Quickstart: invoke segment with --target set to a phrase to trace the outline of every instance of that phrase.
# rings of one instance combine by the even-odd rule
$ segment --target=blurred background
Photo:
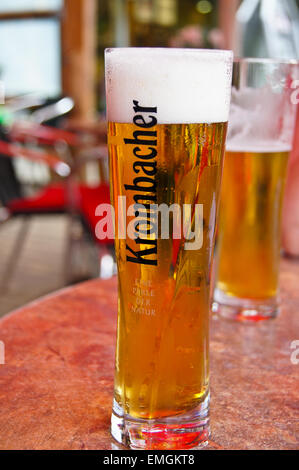
[[[0,5],[0,287],[0,315],[59,288],[87,279],[100,276],[106,279],[115,273],[112,240],[96,240],[94,235],[96,222],[95,209],[98,204],[109,201],[106,137],[103,51],[108,47],[140,46],[233,49],[238,56],[289,58],[299,58],[299,1],[292,0],[55,0],[1,0]],[[298,237],[293,237],[285,251],[299,256]],[[297,144],[291,160],[299,176]],[[296,222],[299,227],[299,213]]]

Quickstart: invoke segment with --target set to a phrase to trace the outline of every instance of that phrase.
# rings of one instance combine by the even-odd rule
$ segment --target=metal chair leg
[[[29,229],[30,221],[30,216],[24,216],[19,230],[17,235],[11,252],[8,258],[0,284],[0,293],[5,293],[8,289],[11,280],[15,271],[16,266],[19,260],[23,247],[24,246]]]

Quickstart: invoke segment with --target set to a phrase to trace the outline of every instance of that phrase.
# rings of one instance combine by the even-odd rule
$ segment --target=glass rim
[[[238,63],[242,64],[242,63],[266,65],[270,64],[279,65],[295,65],[299,66],[299,60],[295,59],[283,59],[267,58],[241,57],[235,57],[234,59],[234,63],[238,64]]]
[[[130,52],[130,51],[134,52],[141,51],[139,52],[152,51],[169,52],[171,53],[184,52],[196,53],[201,54],[206,52],[211,54],[215,53],[216,54],[223,53],[231,56],[234,52],[230,49],[220,49],[198,48],[187,48],[181,47],[183,48],[171,47],[108,47],[103,51],[106,53],[110,53],[114,51]]]

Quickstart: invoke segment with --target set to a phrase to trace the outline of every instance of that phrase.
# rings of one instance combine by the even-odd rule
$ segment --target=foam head
[[[158,124],[190,123],[215,123],[228,121],[231,92],[231,86],[233,55],[231,51],[186,49],[132,48],[106,49],[105,56],[107,111],[107,117],[109,122],[131,123],[134,115],[133,100],[138,101],[141,106],[150,107],[157,107]]]

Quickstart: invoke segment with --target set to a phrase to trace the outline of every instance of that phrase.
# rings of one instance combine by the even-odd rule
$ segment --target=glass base
[[[253,322],[257,322],[276,318],[279,313],[279,307],[277,302],[277,298],[273,298],[264,300],[256,300],[239,298],[225,294],[221,289],[215,289],[214,296],[214,301],[212,305],[212,312],[228,320]]]
[[[141,450],[167,450],[200,449],[208,445],[208,439],[210,434],[209,421],[209,394],[201,405],[187,413],[170,417],[158,419],[137,419],[123,413],[123,410],[114,399],[111,421],[111,431],[112,435],[116,441],[132,449]]]

